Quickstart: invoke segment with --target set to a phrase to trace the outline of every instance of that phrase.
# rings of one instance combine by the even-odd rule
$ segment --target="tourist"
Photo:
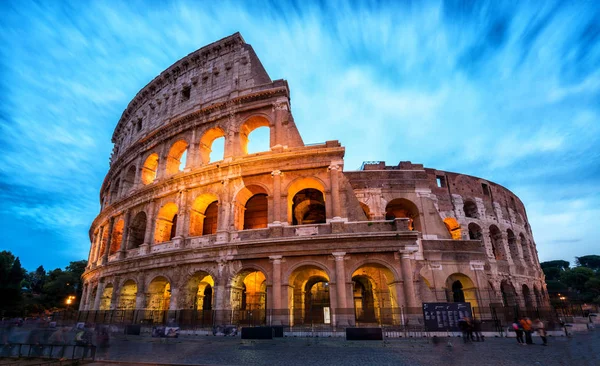
[[[525,343],[528,344],[533,344],[532,337],[532,324],[531,320],[527,317],[525,317],[520,320],[520,323],[522,327],[525,334]]]
[[[517,319],[515,319],[512,325],[512,327],[516,334],[516,338],[518,343],[524,345],[523,333],[523,329],[520,323]]]
[[[480,320],[476,318],[473,318],[472,324],[473,330],[474,336],[475,334],[475,339],[472,338],[472,340],[476,340],[478,342],[483,342],[484,340],[484,338],[481,332],[481,325],[482,325]]]
[[[543,342],[543,346],[547,346],[547,333],[544,324],[538,317],[533,324],[533,327],[537,332],[540,336]]]
[[[470,325],[467,317],[462,317],[458,322],[458,326],[461,332],[462,332],[462,336],[464,343],[468,343],[466,342],[470,340]]]

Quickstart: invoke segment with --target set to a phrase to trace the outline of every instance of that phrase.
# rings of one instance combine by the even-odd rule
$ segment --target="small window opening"
[[[140,132],[142,128],[142,120],[143,119],[139,118],[136,123],[136,132]]]
[[[484,183],[482,183],[482,188],[483,194],[489,196],[489,194],[490,194],[488,185]]]
[[[187,86],[188,87],[184,87],[181,92],[181,99],[182,101],[186,101],[190,99],[191,91],[191,87]]]
[[[444,176],[436,176],[437,186],[441,188],[446,187],[446,181]]]

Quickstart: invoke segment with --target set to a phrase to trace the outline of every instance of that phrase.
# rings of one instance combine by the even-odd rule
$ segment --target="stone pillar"
[[[273,223],[277,224],[281,222],[281,181],[283,173],[279,170],[274,170],[271,174],[273,178]]]
[[[136,298],[135,309],[144,309],[146,308],[145,299],[146,296],[145,291],[145,277],[143,274],[138,277],[137,286]]]
[[[184,172],[190,172],[193,167],[197,166],[196,161],[198,154],[198,144],[196,140],[197,130],[195,127],[192,131],[192,137],[190,143],[188,147],[186,163],[186,165],[184,169]]]
[[[339,190],[338,171],[340,170],[340,166],[331,164],[328,169],[330,171],[331,187],[332,206],[333,212],[333,219],[341,219],[341,214],[340,197]]]
[[[185,224],[186,220],[189,224],[189,215],[187,205],[187,190],[183,189],[185,190],[180,191],[179,194],[177,219],[177,223],[176,231],[174,239],[178,238],[181,239],[185,237],[187,232],[185,229]]]
[[[104,253],[103,254],[103,259],[102,264],[104,264],[108,263],[108,260],[112,238],[112,233],[113,231],[115,218],[111,216],[109,223],[109,227],[108,231],[107,242]]]
[[[146,229],[144,237],[144,242],[140,248],[144,247],[144,250],[140,251],[148,250],[151,245],[153,241],[154,230],[155,224],[155,213],[156,209],[155,208],[156,204],[153,200],[153,202],[149,203],[147,212],[148,212],[147,218]]]
[[[141,181],[141,174],[143,170],[143,168],[142,155],[139,155],[135,164],[136,164],[135,176],[134,181],[132,184],[131,191],[135,191],[143,185]]]
[[[164,143],[160,153],[159,158],[157,169],[157,173],[155,181],[160,180],[164,178],[166,174],[166,165],[169,146],[165,143]]]
[[[179,286],[171,286],[171,293],[169,307],[168,311],[169,310],[173,311],[178,309],[179,293]]]
[[[332,254],[335,259],[335,273],[337,305],[336,313],[337,321],[338,325],[348,325],[348,320],[346,314],[343,312],[347,310],[346,293],[345,268],[344,263],[345,252],[333,252]]]
[[[84,283],[83,286],[82,293],[79,306],[79,311],[87,310],[85,308],[85,306],[86,300],[88,295],[89,287],[90,287],[88,283]]]
[[[129,229],[130,222],[130,218],[131,214],[130,210],[125,211],[124,220],[124,226],[122,238],[120,245],[119,253],[118,258],[123,260],[126,256],[127,246],[129,240],[129,236],[130,228]]]
[[[227,291],[231,287],[226,286],[228,278],[226,269],[227,265],[227,260],[217,260],[217,273],[214,284],[215,284],[213,294],[214,298],[215,320],[215,325],[230,324],[230,312],[226,311],[231,308],[227,302],[229,298]]]
[[[282,146],[285,142],[285,137],[283,123],[286,119],[288,112],[288,107],[286,102],[279,102],[274,104],[274,110],[275,114],[274,123],[274,141],[271,141],[271,147],[276,146]]]
[[[94,300],[93,309],[91,310],[99,310],[101,300],[104,290],[105,285],[103,280],[100,280],[98,284],[97,289],[96,295]]]
[[[401,255],[401,268],[404,284],[404,295],[407,307],[413,308],[418,306],[414,288],[414,282],[412,266],[411,260],[411,256],[412,252],[400,251]]]
[[[270,256],[269,258],[272,262],[273,267],[272,271],[273,271],[272,298],[273,324],[276,325],[280,325],[281,323],[282,313],[280,313],[282,308],[281,302],[281,266],[282,256]]]
[[[114,310],[118,308],[118,304],[120,295],[120,289],[121,289],[119,277],[116,277],[113,282],[113,289],[111,297],[111,300],[109,308],[110,310]]]
[[[99,230],[98,240],[97,243],[96,248],[96,252],[94,258],[94,264],[97,265],[100,257],[101,253],[100,253],[102,245],[102,240],[104,228],[104,226],[101,226]]]

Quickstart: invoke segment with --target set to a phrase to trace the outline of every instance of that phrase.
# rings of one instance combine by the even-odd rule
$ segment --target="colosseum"
[[[344,171],[345,148],[337,140],[305,145],[291,113],[289,85],[285,80],[272,81],[252,48],[238,32],[187,55],[156,77],[132,99],[117,124],[112,137],[114,149],[100,193],[101,211],[91,225],[89,262],[84,275],[80,313],[109,314],[129,322],[176,320],[181,324],[266,324],[279,325],[328,324],[339,327],[361,324],[399,324],[422,313],[422,302],[468,302],[483,318],[495,307],[539,308],[549,304],[544,280],[523,202],[508,189],[481,178],[434,169],[404,161],[392,166],[380,161],[364,163],[359,171]],[[269,130],[267,151],[248,153],[248,143],[257,129]],[[212,150],[218,140],[224,146],[221,154]]]

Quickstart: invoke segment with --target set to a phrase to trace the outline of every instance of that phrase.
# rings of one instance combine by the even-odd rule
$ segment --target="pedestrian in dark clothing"
[[[459,319],[458,324],[459,329],[462,333],[462,337],[465,344],[466,343],[470,340],[470,332],[469,330],[470,326],[466,317]]]
[[[477,342],[483,342],[484,340],[483,336],[481,332],[481,322],[479,319],[475,318],[472,320],[473,332],[475,336]]]
[[[516,338],[518,343],[524,345],[525,343],[523,337],[523,333],[524,335],[523,329],[519,321],[515,319],[515,320],[512,325],[513,329],[514,330],[516,334]]]

